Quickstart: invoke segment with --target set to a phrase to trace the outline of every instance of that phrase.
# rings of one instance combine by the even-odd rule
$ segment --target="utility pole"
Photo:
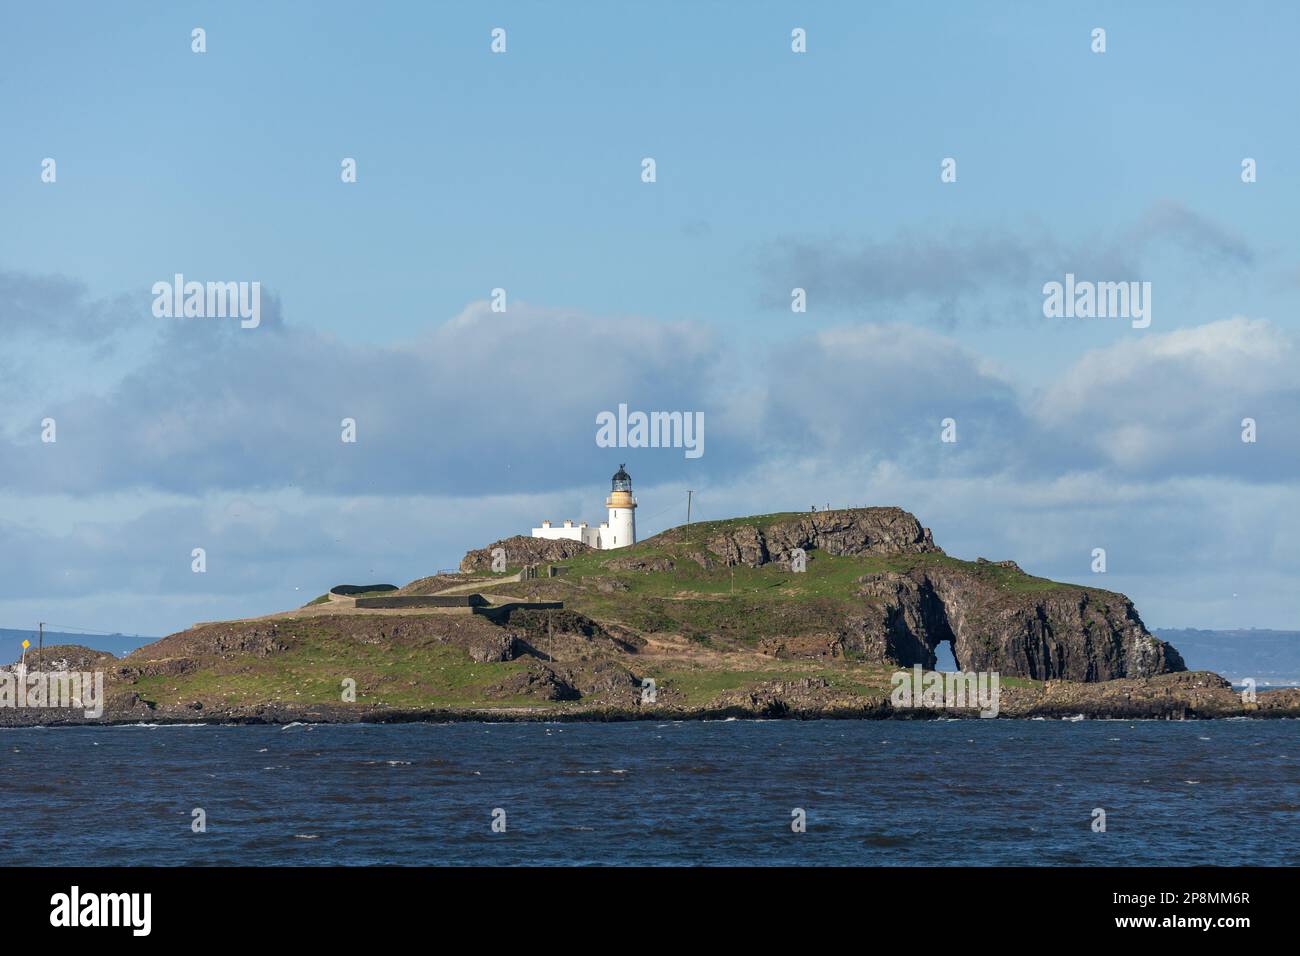
[[[691,504],[693,493],[694,492],[688,489],[688,501],[687,522],[688,525],[691,521]]]

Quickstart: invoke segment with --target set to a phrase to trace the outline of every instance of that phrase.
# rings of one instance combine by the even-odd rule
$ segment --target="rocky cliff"
[[[1067,585],[1031,589],[1006,587],[1005,580],[947,566],[868,575],[861,579],[862,594],[879,606],[881,617],[863,631],[862,652],[905,665],[935,666],[937,645],[947,640],[960,669],[995,672],[1033,679],[1059,679],[1087,682],[1146,676],[1186,670],[1179,652],[1147,631],[1131,601],[1123,594]],[[1009,575],[1033,581],[1017,569],[1005,568]]]
[[[824,639],[826,616],[812,607],[804,614],[807,624],[801,628],[797,602],[788,601],[768,613],[780,617],[787,632],[773,639],[787,656],[847,653],[885,664],[935,666],[937,646],[948,640],[959,668],[1033,679],[1100,681],[1186,670],[1179,652],[1149,633],[1128,597],[1104,590],[1059,583],[1028,575],[1013,561],[962,561],[948,557],[914,516],[900,508],[882,507],[741,519],[676,528],[643,544],[659,556],[640,556],[641,544],[605,562],[606,570],[672,571],[683,557],[708,572],[718,568],[773,566],[788,572],[793,549],[802,548],[815,569],[818,556],[891,559],[884,570],[871,570],[831,595],[847,610],[831,639]],[[662,551],[679,556],[676,563]]]
[[[518,535],[496,541],[486,547],[468,552],[460,563],[461,573],[492,571],[492,552],[499,548],[505,552],[505,560],[508,567],[534,565],[566,559],[593,550],[581,542],[563,539],[544,539]]]
[[[720,528],[705,539],[705,550],[688,555],[707,569],[713,565],[758,567],[768,563],[788,565],[794,549],[817,550],[836,556],[879,556],[943,552],[932,540],[930,530],[922,527],[913,515],[895,506],[818,512],[784,518],[767,524],[736,522],[724,522]],[[660,537],[668,544],[680,539],[671,531]]]

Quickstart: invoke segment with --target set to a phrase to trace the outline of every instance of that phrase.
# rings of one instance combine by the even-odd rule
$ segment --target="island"
[[[45,668],[104,672],[104,712],[94,719],[73,708],[0,708],[0,724],[233,723],[796,718],[980,718],[981,707],[948,697],[900,702],[900,687],[916,678],[944,687],[935,652],[946,642],[961,673],[995,679],[998,718],[1169,719],[1300,716],[1300,689],[1243,694],[1213,672],[1189,672],[1177,650],[1148,632],[1131,600],[1116,592],[1035,577],[1010,560],[963,560],[948,556],[912,514],[891,506],[766,515],[686,524],[613,551],[568,538],[515,536],[467,553],[459,569],[399,585],[338,585],[301,608],[249,619],[201,623],[120,657],[72,645],[44,648]]]

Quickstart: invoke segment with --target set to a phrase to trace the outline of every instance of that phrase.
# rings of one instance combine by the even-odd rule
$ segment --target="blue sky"
[[[596,518],[609,472],[627,458],[642,502],[642,534],[667,527],[690,486],[705,517],[831,504],[899,504],[916,512],[952,554],[1017,558],[1033,572],[1125,590],[1152,626],[1300,626],[1295,535],[1300,178],[1294,50],[1300,11],[1282,4],[659,4],[137,4],[67,3],[6,8],[0,15],[0,323],[0,573],[0,625],[21,627],[45,616],[109,630],[173,631],[195,620],[264,612],[370,572],[397,583],[455,563],[463,551],[552,517]],[[153,318],[149,288],[178,272],[197,279],[259,280],[276,301],[258,331]],[[708,452],[696,462],[667,450],[614,452],[594,447],[592,416],[618,404],[706,411]],[[1153,282],[1153,325],[1043,318],[1041,285],[1065,274]],[[495,316],[483,305],[494,286],[508,289],[510,313]],[[343,414],[361,422],[355,449],[336,442]],[[936,445],[939,418],[959,420],[958,445]],[[208,545],[209,574],[189,574],[189,548]],[[57,446],[36,440],[45,414],[60,422]],[[1111,555],[1104,582],[1088,571],[1095,546]],[[1237,422],[1258,418],[1260,442],[1243,447]],[[789,311],[791,287],[808,287],[808,313]],[[360,181],[340,183],[341,158],[356,157]],[[507,29],[508,53],[489,53],[491,28]],[[808,30],[808,54],[790,52],[791,28]],[[939,182],[942,158],[957,159],[957,183]],[[42,158],[57,159],[58,183],[40,182]],[[1242,158],[1258,161],[1258,183],[1241,183]],[[207,30],[208,53],[190,52],[193,27]],[[644,156],[656,158],[658,182],[639,181]],[[1090,51],[1092,28],[1107,30],[1107,52]]]

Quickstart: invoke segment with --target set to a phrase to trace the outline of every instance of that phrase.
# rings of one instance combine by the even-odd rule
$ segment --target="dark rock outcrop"
[[[492,552],[498,548],[504,549],[507,566],[512,567],[537,565],[548,562],[564,560],[591,551],[587,545],[577,541],[562,539],[546,539],[517,535],[496,542],[486,547],[468,552],[460,563],[461,573],[492,571]]]
[[[864,698],[838,691],[823,678],[806,677],[793,680],[778,680],[766,681],[744,690],[723,692],[712,705],[719,711],[771,718],[798,717],[814,717],[828,715],[844,715],[858,717],[883,717],[891,713],[886,698]]]
[[[1008,716],[1066,718],[1082,714],[1094,718],[1123,719],[1177,719],[1250,715],[1267,716],[1293,711],[1300,703],[1300,690],[1260,694],[1258,701],[1246,702],[1230,683],[1215,673],[1182,671],[1145,678],[1118,679],[1097,684],[1081,684],[1065,681],[1050,681],[1030,687],[1003,689],[1003,707]]]
[[[1177,650],[1148,633],[1131,601],[1122,594],[1062,584],[1036,588],[1034,579],[1012,568],[1013,578],[942,567],[868,575],[861,579],[863,595],[878,602],[881,617],[864,619],[858,650],[870,658],[934,667],[936,646],[948,640],[958,665],[962,670],[998,672],[1008,676],[1090,682],[1182,671],[1187,668]]]
[[[118,664],[119,659],[111,653],[73,644],[49,645],[39,650],[35,645],[27,651],[25,659],[28,672],[93,672],[97,670],[110,671]],[[22,655],[11,664],[0,666],[0,670],[15,671],[22,659]]]
[[[540,610],[525,608],[512,608],[502,615],[499,622],[517,633],[523,651],[540,656],[549,656],[551,650],[557,648],[565,652],[565,656],[587,657],[594,650],[606,650],[624,653],[635,653],[645,641],[618,628],[612,632],[597,622],[581,614],[566,610]]]
[[[537,698],[549,701],[572,701],[580,698],[580,692],[549,666],[538,665],[514,674],[485,691],[489,699],[515,698]]]
[[[397,647],[435,643],[463,648],[475,662],[508,661],[518,655],[515,635],[478,616],[425,615],[406,617],[382,617],[338,615],[276,621],[225,622],[201,625],[173,635],[139,649],[117,662],[117,676],[125,680],[140,676],[180,674],[199,667],[211,667],[215,662],[274,656],[295,647],[303,636],[313,631],[325,631],[338,638],[359,645]]]
[[[662,572],[674,570],[675,564],[672,559],[665,557],[618,557],[605,562],[606,569],[612,571],[651,572]]]
[[[724,566],[743,565],[757,567],[771,562],[788,563],[793,549],[819,550],[831,555],[881,556],[930,553],[942,554],[942,550],[933,541],[929,529],[922,527],[913,515],[895,506],[818,512],[778,521],[764,527],[758,524],[729,525],[707,539],[706,548]],[[693,555],[703,567],[710,567],[704,555]]]

